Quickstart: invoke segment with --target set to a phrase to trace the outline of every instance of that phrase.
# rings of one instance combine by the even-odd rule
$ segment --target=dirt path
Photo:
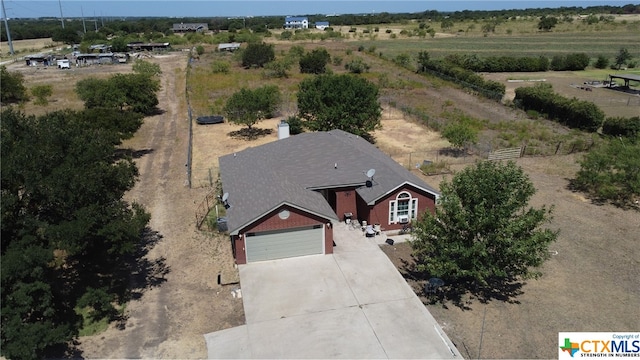
[[[197,203],[204,197],[207,189],[190,189],[185,186],[188,136],[188,125],[184,89],[187,58],[181,55],[172,55],[153,59],[160,64],[163,72],[162,89],[158,96],[163,114],[147,118],[135,138],[124,145],[145,154],[135,161],[140,169],[140,178],[135,188],[127,195],[128,200],[142,203],[152,216],[149,226],[159,236],[159,241],[146,257],[150,261],[164,261],[169,271],[164,282],[160,286],[146,290],[140,299],[132,301],[127,306],[128,319],[123,330],[117,329],[114,323],[105,333],[79,339],[85,357],[94,358],[206,358],[206,347],[202,334],[241,324],[244,320],[241,301],[232,299],[230,292],[216,284],[220,265],[213,262],[212,252],[221,252],[227,248],[218,240],[197,231],[195,227],[195,211]]]

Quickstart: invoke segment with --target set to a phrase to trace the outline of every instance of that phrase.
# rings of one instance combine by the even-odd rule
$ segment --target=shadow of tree
[[[254,140],[260,137],[272,134],[273,130],[272,129],[252,128],[242,128],[242,129],[230,132],[228,135],[233,138],[244,140]]]
[[[166,257],[149,258],[149,252],[163,237],[160,233],[151,229],[147,226],[142,234],[141,240],[133,254],[127,257],[116,275],[122,280],[122,285],[118,292],[120,295],[119,302],[124,303],[130,300],[136,300],[141,298],[145,291],[160,286],[167,281],[165,276],[170,273],[171,269],[166,263]],[[127,314],[119,313],[110,320],[115,321],[116,327],[120,330],[125,330],[128,318]]]
[[[459,148],[448,147],[446,148],[440,149],[438,152],[439,155],[452,157],[457,158],[462,157],[467,155],[465,149]]]
[[[413,287],[421,298],[426,299],[426,303],[431,305],[440,304],[446,309],[449,303],[463,310],[472,310],[471,306],[475,300],[481,303],[485,304],[491,301],[498,301],[516,304],[520,303],[516,298],[523,293],[522,288],[525,283],[515,278],[492,278],[488,280],[486,285],[481,285],[472,279],[459,279],[455,280],[444,278],[445,284],[434,291],[429,291],[427,285],[431,276],[425,272],[419,271],[416,268],[413,256],[411,261],[401,260],[400,272],[407,281],[415,283]]]
[[[144,156],[154,152],[154,149],[145,149],[135,150],[131,148],[126,148],[122,149],[116,149],[115,152],[115,157],[119,159],[121,159],[126,157],[130,157],[134,159],[138,159]]]

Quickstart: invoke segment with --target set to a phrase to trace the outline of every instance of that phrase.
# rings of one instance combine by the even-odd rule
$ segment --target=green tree
[[[627,61],[633,58],[631,54],[629,52],[627,48],[621,48],[616,56],[615,60],[615,64],[619,70],[625,63]]]
[[[82,38],[80,32],[70,27],[64,29],[60,28],[56,29],[52,32],[52,40],[56,42],[62,42],[69,45],[77,44],[81,42]]]
[[[196,53],[199,55],[203,55],[205,51],[204,47],[202,45],[198,45],[197,47],[196,45]]]
[[[123,139],[113,126],[103,127],[114,119],[95,119],[98,113],[65,111],[53,112],[40,117],[28,116],[8,108],[2,112],[1,132],[2,136],[1,207],[1,309],[0,348],[5,358],[25,358],[62,357],[56,350],[67,346],[77,336],[82,323],[74,309],[90,292],[95,305],[101,304],[103,312],[114,302],[120,304],[129,297],[130,274],[138,266],[131,262],[142,239],[141,235],[150,217],[139,205],[125,203],[123,196],[134,184],[138,173],[133,160],[115,156],[115,145]],[[151,271],[143,266],[134,271]],[[92,289],[101,289],[102,293],[95,293]]]
[[[548,247],[557,237],[557,232],[540,227],[550,219],[551,209],[528,207],[528,203],[535,191],[534,186],[522,169],[512,162],[505,164],[487,161],[469,167],[454,175],[451,182],[444,181],[441,185],[440,203],[434,215],[428,212],[415,224],[412,244],[417,270],[460,287],[459,291],[478,289],[489,293],[504,284],[522,279],[542,275],[533,268],[540,267],[549,256]]]
[[[301,57],[299,61],[300,71],[301,73],[318,74],[322,74],[326,72],[326,66],[330,61],[331,57],[327,50],[323,48],[319,48],[311,51]]]
[[[257,122],[269,117],[272,117],[280,104],[281,100],[280,92],[277,86],[273,85],[267,85],[253,90],[243,88],[233,94],[227,101],[223,110],[228,119],[232,122],[239,125],[246,125],[250,131]]]
[[[599,69],[604,69],[608,67],[609,65],[609,60],[606,56],[602,55],[599,55],[594,66]]]
[[[274,60],[275,60],[275,55],[274,46],[269,44],[261,43],[250,43],[247,47],[242,53],[242,66],[246,68],[255,67],[262,67],[266,64]]]
[[[380,127],[381,109],[378,99],[378,88],[374,84],[363,78],[348,74],[338,75],[325,75],[304,79],[299,85],[298,100],[299,117],[305,122],[305,127],[313,131],[328,131],[334,129],[340,129],[365,138],[372,142],[370,132]]]
[[[153,114],[157,109],[158,101],[156,92],[161,88],[158,80],[146,74],[134,73],[132,74],[117,74],[107,79],[88,78],[81,80],[76,83],[76,92],[80,98],[85,102],[85,108],[89,109],[96,108],[113,108],[123,110],[129,110],[147,115]]]
[[[538,24],[538,29],[542,31],[550,31],[557,25],[558,21],[559,20],[555,17],[551,16],[547,17],[548,16],[542,16]]]
[[[18,72],[9,72],[5,66],[1,64],[0,69],[0,103],[3,104],[17,103],[27,101],[28,99],[27,89],[24,85],[23,75]]]
[[[53,93],[53,87],[48,84],[43,85],[39,85],[33,86],[30,90],[31,94],[37,99],[33,102],[37,105],[43,106],[48,105],[48,99]]]
[[[154,63],[140,59],[136,59],[132,67],[133,72],[139,74],[147,75],[152,77],[161,75],[162,73],[160,65],[156,63]]]

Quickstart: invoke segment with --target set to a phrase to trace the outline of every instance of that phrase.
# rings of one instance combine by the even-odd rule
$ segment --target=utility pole
[[[12,40],[10,35],[9,26],[8,24],[6,12],[4,4],[4,0],[1,1],[2,5],[3,15],[6,29],[7,33],[7,37],[8,43],[10,50],[10,54],[12,55],[16,54],[14,52]]]
[[[62,29],[66,28],[65,27],[64,23],[64,19],[62,11],[61,0],[57,0],[59,1],[59,6],[61,18]]]
[[[86,34],[86,26],[84,17],[83,13],[83,9],[81,5],[81,11],[83,26],[84,33]]]

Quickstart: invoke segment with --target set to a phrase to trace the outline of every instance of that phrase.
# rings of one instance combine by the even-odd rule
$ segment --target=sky
[[[387,12],[391,13],[416,12],[435,10],[442,12],[468,10],[492,10],[576,6],[585,7],[603,5],[621,6],[632,3],[637,4],[637,0],[616,1],[612,0],[536,0],[490,0],[407,1],[369,0],[287,0],[283,1],[261,0],[239,0],[231,1],[209,0],[188,1],[166,0],[135,0],[131,1],[119,0],[111,1],[89,0],[3,0],[7,18],[21,18],[60,17],[62,12],[62,17],[193,17],[274,16],[324,14],[355,14]]]

